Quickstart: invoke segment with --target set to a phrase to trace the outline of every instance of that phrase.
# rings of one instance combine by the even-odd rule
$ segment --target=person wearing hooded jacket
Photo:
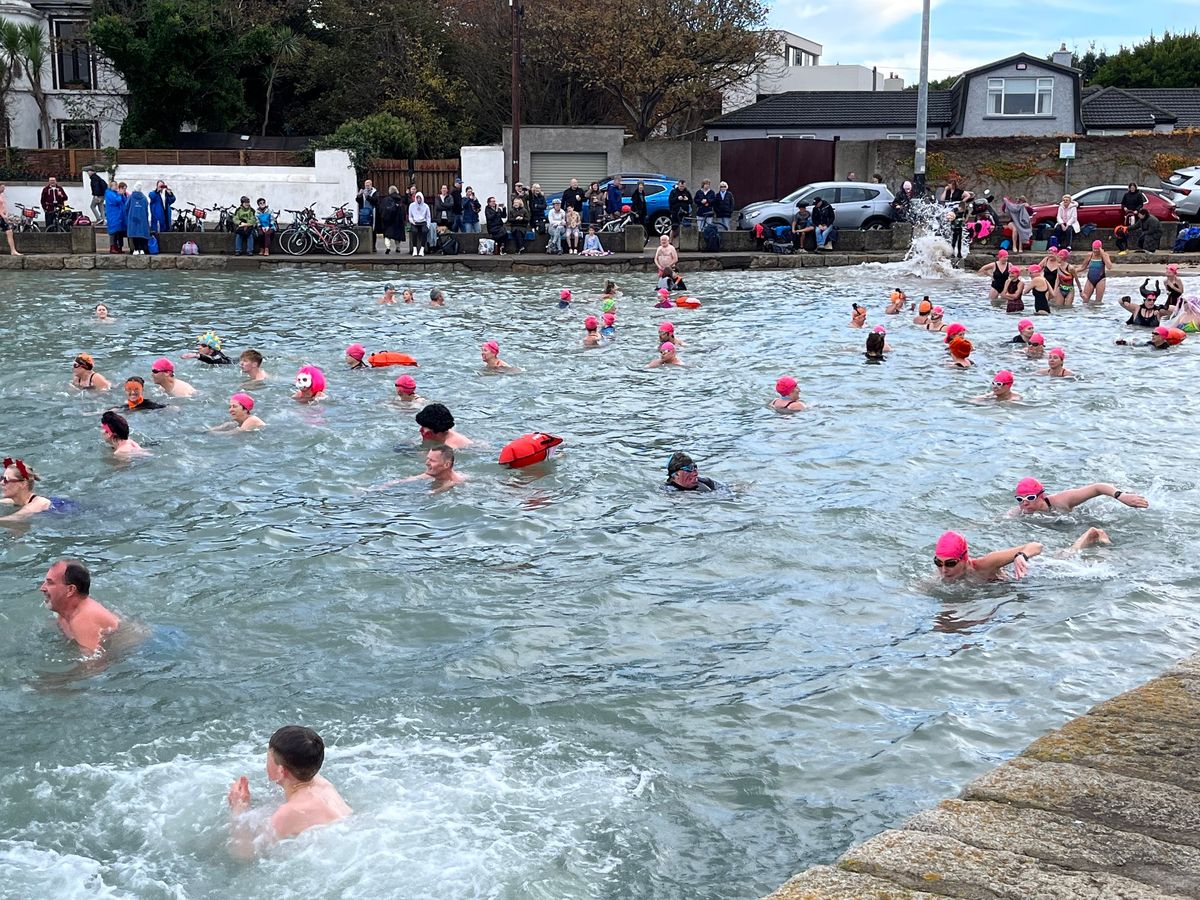
[[[422,192],[418,191],[413,201],[408,208],[408,222],[412,226],[411,235],[412,255],[424,256],[431,229],[431,212]]]
[[[902,186],[901,190],[897,192],[891,204],[893,217],[895,221],[907,221],[910,214],[910,208],[913,197],[913,187],[911,181],[905,181]]]
[[[150,236],[149,213],[149,203],[140,182],[136,182],[128,199],[126,210],[126,232],[131,241],[133,255],[146,255],[148,248],[148,240]]]
[[[110,253],[123,253],[126,234],[126,206],[128,201],[125,192],[125,182],[110,181],[105,196],[105,216],[108,233],[110,237]]]

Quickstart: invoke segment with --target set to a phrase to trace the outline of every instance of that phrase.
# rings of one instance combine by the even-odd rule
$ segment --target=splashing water
[[[952,215],[945,205],[925,199],[915,199],[911,202],[909,217],[913,225],[913,239],[904,261],[898,267],[900,272],[924,279],[938,279],[952,276],[955,270],[950,240]],[[967,239],[964,234],[964,246]]]

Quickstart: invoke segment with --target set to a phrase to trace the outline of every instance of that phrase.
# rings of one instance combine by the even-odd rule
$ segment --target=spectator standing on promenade
[[[450,194],[448,185],[442,184],[434,201],[433,208],[434,223],[438,226],[451,227],[453,223],[453,199]]]
[[[584,201],[586,200],[586,194],[579,186],[578,179],[572,178],[568,187],[563,193],[562,198],[564,210],[574,210],[582,214]]]
[[[58,183],[56,177],[51,176],[41,192],[41,205],[45,215],[47,231],[54,224],[62,207],[67,201],[67,195],[65,191]]]
[[[631,195],[630,207],[633,214],[635,223],[643,226],[648,234],[649,228],[648,213],[646,201],[645,185],[644,182],[639,180],[636,184],[634,190]]]
[[[694,200],[699,226],[702,229],[713,222],[714,216],[715,193],[711,188],[711,180],[703,179],[700,188],[694,195]]]
[[[7,205],[7,201],[4,195],[5,185],[0,182],[0,229],[5,235],[9,250],[10,255],[15,256],[22,256],[15,248],[14,232],[13,227],[8,220],[9,212]]]
[[[110,237],[110,253],[118,254],[124,252],[124,242],[126,235],[126,207],[127,199],[125,195],[126,186],[124,182],[110,181],[105,196],[105,205],[107,229]]]
[[[107,185],[105,181],[95,170],[91,165],[83,169],[87,178],[92,199],[89,208],[94,225],[105,225],[105,215],[104,200],[107,189]]]
[[[255,231],[258,224],[257,215],[250,205],[250,198],[242,195],[239,207],[233,212],[233,223],[235,234],[235,256],[242,256],[252,255],[254,251],[254,245]]]
[[[1147,199],[1144,193],[1138,188],[1137,184],[1130,182],[1126,193],[1122,197],[1121,204],[1125,225],[1131,227],[1134,223],[1134,215],[1146,205]]]
[[[532,186],[528,202],[531,228],[536,231],[541,229],[547,220],[548,210],[547,200],[539,184],[534,183]]]
[[[461,230],[466,233],[480,233],[480,219],[481,205],[472,188],[468,186],[462,200]]]
[[[735,206],[734,196],[726,181],[721,181],[713,200],[715,222],[719,228],[727,231],[731,230],[732,217]]]
[[[598,182],[593,181],[590,186],[587,198],[589,207],[588,212],[588,221],[592,224],[598,224],[603,221],[604,213],[606,202],[606,193],[600,189]]]
[[[668,206],[672,222],[676,229],[680,226],[682,219],[687,216],[691,215],[693,198],[686,186],[686,180],[680,179],[670,193],[668,200]]]
[[[150,236],[149,204],[140,182],[135,182],[132,193],[128,197],[126,208],[126,232],[130,240],[132,248],[131,255],[146,255],[148,248],[148,240]]]
[[[900,190],[895,195],[891,204],[893,219],[899,222],[909,221],[910,209],[913,196],[913,188],[910,181],[904,181]]]
[[[623,196],[624,192],[622,184],[621,178],[618,174],[612,180],[607,187],[605,201],[605,208],[606,218],[610,218],[620,214],[624,203]]]
[[[452,212],[453,216],[451,226],[452,232],[462,232],[463,196],[463,183],[461,178],[455,178],[454,185],[451,195],[453,206]]]
[[[172,226],[172,208],[176,198],[164,181],[160,180],[156,183],[155,189],[149,196],[150,218],[150,229],[152,233],[157,234],[170,231]]]
[[[414,197],[414,201],[408,206],[408,221],[411,227],[410,243],[411,247],[411,255],[424,256],[426,247],[431,229],[432,214],[429,207],[425,201],[423,193],[416,191]]]
[[[356,194],[355,201],[359,209],[358,224],[362,226],[374,226],[374,212],[379,199],[379,192],[374,188],[372,180],[368,179],[363,182],[363,188]]]
[[[379,221],[381,222],[384,241],[385,255],[391,253],[404,240],[406,220],[405,215],[405,207],[398,187],[394,185],[389,187],[388,193],[380,202],[378,212]]]

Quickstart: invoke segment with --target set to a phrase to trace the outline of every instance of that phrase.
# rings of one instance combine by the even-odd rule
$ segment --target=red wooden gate
[[[765,200],[777,200],[805,184],[833,179],[835,141],[795,138],[770,137],[721,141],[721,178],[728,183],[739,205]]]
[[[455,178],[459,176],[460,168],[459,158],[439,160],[397,160],[381,159],[373,160],[370,167],[366,172],[365,177],[372,180],[376,189],[386,192],[390,186],[394,185],[404,192],[410,184],[415,184],[418,190],[428,198],[436,196],[443,183],[453,190]]]

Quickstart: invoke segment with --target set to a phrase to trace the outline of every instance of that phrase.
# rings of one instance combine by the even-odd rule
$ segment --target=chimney
[[[890,73],[888,78],[883,81],[883,89],[886,91],[902,91],[905,87],[903,78],[898,76],[894,73]]]
[[[1060,45],[1060,49],[1051,55],[1052,62],[1062,66],[1071,67],[1073,64],[1074,53],[1068,50],[1065,42]]]
[[[871,90],[873,92],[878,90],[878,81],[877,66],[872,66],[872,86]]]

